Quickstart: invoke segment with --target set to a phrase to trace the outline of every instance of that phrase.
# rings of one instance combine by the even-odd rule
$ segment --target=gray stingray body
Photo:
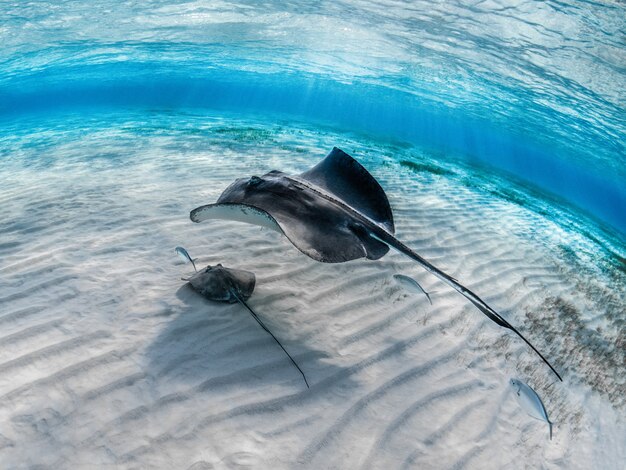
[[[304,373],[292,357],[276,337],[265,325],[259,317],[247,303],[255,288],[256,280],[254,273],[248,271],[230,268],[218,264],[214,266],[208,266],[193,274],[190,278],[186,279],[194,290],[206,298],[213,301],[233,303],[238,302],[246,308],[255,320],[274,340],[285,353],[303,377],[305,384],[309,388],[308,382]],[[192,259],[184,248],[178,246],[175,250],[191,262]]]
[[[270,228],[284,234],[297,249],[315,260],[328,263],[337,263],[362,258],[379,259],[392,248],[416,261],[424,268],[462,294],[489,318],[497,324],[513,331],[533,349],[561,380],[560,376],[542,355],[514,327],[473,292],[433,265],[396,238],[392,212],[387,196],[381,186],[371,174],[353,158],[338,148],[334,148],[325,159],[309,170],[297,176],[291,176],[279,171],[272,171],[260,177],[256,176],[238,179],[225,190],[215,204],[204,205],[191,211],[190,217],[195,223],[210,219],[237,220]]]
[[[388,233],[394,233],[393,217],[387,197],[377,181],[357,162],[339,149],[334,149],[329,156],[314,168],[296,177],[291,176],[279,171],[272,171],[262,176],[238,179],[223,192],[216,204],[203,206],[192,211],[191,220],[198,221],[214,217],[223,205],[246,205],[266,212],[269,219],[251,222],[280,230],[301,252],[316,260],[328,263],[344,262],[360,258],[378,259],[388,253],[388,246],[372,237],[368,228],[373,225]]]
[[[256,280],[254,273],[248,271],[229,268],[224,267],[220,264],[213,266],[209,266],[197,272],[187,280],[195,291],[207,298],[211,300],[223,302],[234,303],[241,301],[247,301],[254,291]]]

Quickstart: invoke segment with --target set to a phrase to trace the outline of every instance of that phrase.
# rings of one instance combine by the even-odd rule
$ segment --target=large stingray
[[[284,234],[299,251],[318,261],[332,263],[343,262],[360,258],[379,259],[387,253],[391,247],[414,260],[427,270],[462,294],[490,319],[500,326],[510,329],[532,348],[560,379],[560,375],[529,341],[506,320],[469,289],[422,257],[396,238],[392,212],[388,199],[383,189],[373,176],[353,158],[338,148],[333,148],[326,158],[309,170],[297,176],[290,176],[282,172],[273,170],[261,177],[239,178],[225,190],[215,204],[204,205],[193,210],[190,215],[192,221],[199,222],[209,219],[235,220],[270,228]]]
[[[220,302],[234,303],[238,302],[245,307],[257,322],[276,342],[287,355],[302,376],[308,389],[309,385],[303,372],[292,357],[247,303],[255,288],[256,280],[254,273],[248,271],[224,267],[220,264],[213,266],[208,266],[198,272],[194,261],[183,247],[176,247],[176,251],[183,260],[191,262],[196,272],[189,278],[182,279],[188,281],[192,288],[207,299]]]

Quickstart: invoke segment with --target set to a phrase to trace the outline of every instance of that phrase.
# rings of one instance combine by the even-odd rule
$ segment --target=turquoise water
[[[215,461],[214,468],[233,468],[239,462],[257,468],[291,468],[272,461],[302,459],[304,468],[354,468],[354,455],[370,456],[374,467],[405,468],[498,468],[515,458],[537,467],[590,469],[597,460],[607,468],[620,468],[624,451],[624,309],[626,269],[623,245],[577,211],[519,181],[452,156],[312,124],[198,109],[135,109],[27,115],[8,124],[0,202],[0,390],[6,425],[0,436],[0,460],[10,466],[43,464],[59,469],[103,465],[169,468],[204,468],[194,462]],[[379,259],[330,264],[311,261],[275,232],[236,222],[191,224],[188,210],[216,199],[237,176],[263,173],[276,167],[293,174],[311,166],[338,141],[374,174],[388,193],[399,239],[482,295],[504,316],[521,329],[564,375],[562,384],[521,341],[502,331],[457,293],[396,252]],[[252,301],[313,381],[307,390],[290,362],[236,307],[210,303],[187,290],[180,279],[190,270],[173,251],[176,245],[186,246],[202,265],[219,263],[255,271],[259,283]],[[511,401],[508,377],[519,377],[536,387],[556,424],[555,441],[548,441],[545,429]],[[432,307],[421,295],[409,295],[389,278],[397,272],[412,276],[432,295]],[[268,436],[259,448],[249,447],[244,432]],[[449,430],[435,440],[432,422]],[[381,435],[382,445],[372,445],[372,433]],[[317,441],[327,436],[329,443],[317,449]],[[353,421],[355,431],[341,431]]]
[[[626,140],[624,31],[626,27],[626,7],[621,2],[365,2],[323,2],[312,6],[307,2],[102,2],[87,2],[2,2],[0,9],[0,147],[4,161],[13,158],[9,144],[17,128],[27,133],[56,113],[77,113],[98,123],[137,110],[155,118],[188,109],[211,116],[226,114],[260,116],[269,123],[290,120],[363,134],[384,141],[402,142],[434,151],[444,161],[453,157],[485,165],[485,171],[503,170],[569,202],[623,234],[626,229]],[[55,130],[65,130],[62,119]],[[35,138],[32,158],[37,159]],[[74,121],[64,123],[70,132]]]
[[[0,423],[0,462],[9,467],[83,468],[96,466],[178,468],[285,468],[294,460],[309,468],[373,468],[501,468],[521,461],[530,468],[621,468],[626,452],[624,373],[626,358],[626,94],[626,6],[623,2],[547,1],[301,1],[118,1],[0,2]],[[188,211],[214,201],[234,179],[276,170],[296,175],[320,160],[335,145],[350,153],[375,176],[390,197],[398,239],[473,290],[526,336],[564,376],[562,384],[520,340],[493,324],[464,298],[399,253],[334,265],[308,259],[277,233],[234,222],[191,223]],[[254,270],[258,284],[251,302],[312,380],[310,391],[281,352],[236,305],[211,304],[185,288],[181,277],[189,274],[173,250],[182,245],[202,263]],[[510,377],[522,378],[539,393],[555,425],[555,439],[511,400]],[[413,277],[432,295],[432,303],[403,291],[392,279],[398,272]]]

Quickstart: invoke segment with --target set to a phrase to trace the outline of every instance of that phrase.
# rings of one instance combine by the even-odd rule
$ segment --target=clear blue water
[[[626,4],[622,1],[455,0],[445,1],[346,0],[321,1],[0,1],[0,449],[0,468],[44,464],[54,469],[85,465],[186,468],[277,467],[277,462],[299,456],[313,468],[354,467],[352,456],[371,460],[371,467],[484,468],[524,461],[531,468],[619,468],[626,450],[624,376],[626,357]],[[336,145],[355,156],[380,181],[390,197],[398,237],[430,261],[468,285],[526,335],[565,376],[562,385],[524,344],[496,327],[463,298],[395,252],[376,262],[325,264],[309,260],[276,234],[238,223],[192,224],[188,211],[215,200],[234,178],[279,169],[292,174],[308,168]],[[181,292],[183,267],[173,251],[180,244],[203,262],[255,270],[259,283],[253,300],[319,387],[308,396],[290,363],[282,369],[274,351],[236,313]],[[556,426],[553,442],[508,401],[508,377],[521,377],[539,392]],[[399,272],[413,276],[433,294],[433,306],[399,291],[390,276]]]
[[[4,2],[0,3],[0,149],[3,159],[11,159],[10,146],[1,144],[14,136],[16,119],[28,118],[19,127],[38,124],[38,116],[72,111],[89,117],[113,115],[139,109],[149,115],[156,110],[202,109],[209,115],[224,113],[254,114],[267,120],[290,119],[362,133],[385,140],[406,142],[437,152],[443,160],[453,155],[505,171],[565,199],[622,233],[626,232],[626,50],[624,43],[626,8],[622,2],[545,1],[374,2],[364,1],[336,2],[275,1],[209,2],[105,2]]]

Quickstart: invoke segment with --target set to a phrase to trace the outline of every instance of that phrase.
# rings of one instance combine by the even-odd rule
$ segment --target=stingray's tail
[[[523,335],[498,313],[490,307],[479,297],[452,277],[439,269],[423,258],[390,234],[386,233],[379,236],[372,234],[376,239],[390,246],[414,260],[431,273],[448,284],[464,296],[477,307],[480,311],[497,324],[514,332],[546,363],[559,379],[562,381],[561,377],[555,369],[544,357]]]
[[[251,309],[247,303],[240,298],[237,294],[233,292],[233,294],[238,301],[249,311],[251,315],[257,322],[276,342],[278,344],[301,374],[307,387],[310,388],[307,380],[305,375],[301,369],[292,357],[283,346],[279,341],[272,333],[263,323],[259,318],[255,312]]]
[[[552,433],[553,427],[553,423],[550,421],[548,421],[549,427],[549,436],[551,441],[552,439],[553,431]]]

